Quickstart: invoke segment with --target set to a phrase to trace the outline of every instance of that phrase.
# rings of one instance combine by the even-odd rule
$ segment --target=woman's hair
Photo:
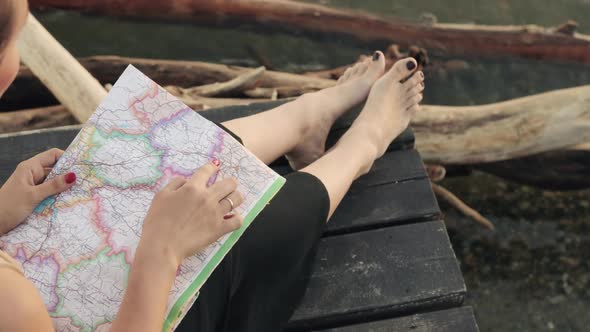
[[[15,15],[14,0],[0,0],[0,55],[1,55],[10,39],[12,34],[15,27]]]

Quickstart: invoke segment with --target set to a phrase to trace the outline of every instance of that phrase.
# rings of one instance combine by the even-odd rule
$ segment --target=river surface
[[[588,191],[550,192],[516,184],[478,172],[468,176],[446,179],[441,183],[494,222],[497,228],[496,232],[489,232],[441,202],[450,235],[468,286],[467,304],[474,307],[481,331],[590,331],[590,263],[590,197]],[[247,27],[229,29],[200,27],[184,23],[159,23],[91,17],[57,11],[37,14],[40,20],[75,56],[107,55],[196,60],[253,66],[259,65],[254,54],[261,54],[268,58],[276,69],[296,72],[329,68],[353,62],[359,54],[372,52],[376,46],[359,45],[347,40],[332,37],[311,39],[305,36],[273,31],[256,31]],[[460,64],[451,70],[440,68],[427,69],[425,102],[431,104],[468,105],[495,102],[545,91],[590,83],[590,66],[511,59],[484,60],[471,58],[459,59],[433,58],[435,62],[444,63],[450,60]],[[573,18],[580,23],[580,32],[590,33],[590,0],[411,0],[321,0],[312,2],[330,6],[361,9],[382,15],[393,16],[416,22],[426,13],[435,15],[440,22],[491,24],[534,24],[554,26]]]

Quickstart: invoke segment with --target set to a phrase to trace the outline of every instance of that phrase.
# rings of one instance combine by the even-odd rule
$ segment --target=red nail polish
[[[216,167],[220,166],[220,161],[217,159],[213,159],[211,162],[216,166],[218,166]]]
[[[65,174],[65,182],[68,184],[74,183],[76,180],[76,174],[72,172]]]
[[[223,217],[225,220],[230,219],[235,216],[233,215],[235,214],[228,214]]]

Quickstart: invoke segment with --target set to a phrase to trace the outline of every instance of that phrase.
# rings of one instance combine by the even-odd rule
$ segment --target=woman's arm
[[[225,179],[209,187],[207,186],[208,180],[219,170],[219,162],[214,162],[206,165],[195,172],[190,180],[175,178],[155,196],[144,222],[141,239],[136,252],[123,302],[112,326],[112,332],[133,331],[146,331],[161,332],[165,317],[169,293],[175,278],[177,269],[183,259],[202,250],[225,234],[239,228],[242,222],[240,215],[228,215],[228,206],[220,202],[229,196],[236,206],[240,205],[243,199],[236,190],[237,182],[233,179]]]
[[[177,267],[176,263],[172,257],[168,257],[164,254],[141,242],[132,266],[124,299],[117,316],[112,326],[112,332],[127,331],[148,331],[161,332],[164,319],[169,292],[175,278]]]
[[[54,331],[52,325],[51,320],[40,296],[33,284],[16,271],[8,268],[0,268],[0,331],[28,331],[49,332]]]

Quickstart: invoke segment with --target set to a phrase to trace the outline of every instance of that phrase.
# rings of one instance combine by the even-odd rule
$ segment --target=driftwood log
[[[86,121],[107,94],[105,90],[97,80],[89,74],[65,48],[37,21],[33,15],[29,14],[26,24],[21,32],[17,43],[22,60],[53,94],[60,102],[66,106],[79,121]]]
[[[250,71],[246,72],[226,82],[219,82],[196,87],[190,88],[179,88],[175,86],[170,87],[169,89],[177,89],[175,95],[180,96],[195,97],[212,97],[221,96],[238,92],[252,88],[254,88],[256,81],[265,71],[265,67],[260,67]]]
[[[97,56],[77,59],[101,84],[113,84],[130,63],[159,84],[163,86],[171,85],[186,88],[228,81],[246,73],[254,71],[256,69],[193,61],[157,60],[152,59],[130,58],[114,56]],[[0,110],[5,111],[54,105],[58,103],[53,96],[29,69],[23,65],[16,79],[0,100]],[[334,80],[266,70],[257,78],[256,87],[263,88],[278,88],[285,93],[278,98],[300,95],[305,92],[318,90],[332,86],[336,83]],[[31,98],[31,91],[34,91],[34,98]],[[258,95],[262,97],[266,94]]]
[[[579,144],[590,142],[590,85],[558,90],[497,103],[478,106],[423,106],[411,123],[416,135],[416,145],[425,161],[444,165],[485,163],[529,156],[539,153],[570,148]]]
[[[425,48],[434,53],[452,56],[513,56],[554,61],[564,61],[584,63],[590,63],[590,36],[575,33],[577,23],[569,22],[556,28],[546,28],[532,25],[520,26],[489,26],[466,24],[442,24],[434,22],[423,24],[411,24],[399,19],[388,19],[360,11],[332,8],[314,4],[284,0],[177,0],[163,1],[141,0],[30,0],[31,8],[40,9],[51,7],[100,14],[147,19],[184,20],[200,24],[229,25],[244,23],[256,26],[277,28],[289,32],[308,32],[313,35],[322,34],[335,34],[348,36],[364,43],[396,43],[403,47],[415,45]]]

